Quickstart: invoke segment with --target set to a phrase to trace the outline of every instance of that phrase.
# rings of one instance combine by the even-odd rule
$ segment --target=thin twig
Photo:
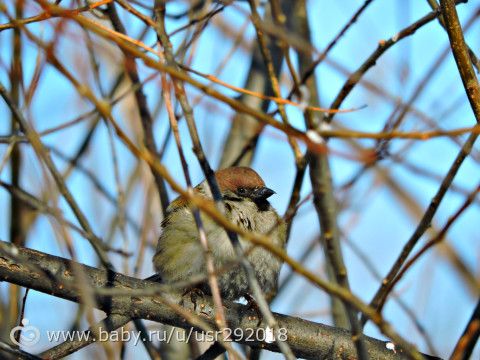
[[[480,335],[480,300],[479,300],[473,312],[471,317],[466,326],[464,331],[458,341],[455,347],[451,356],[450,355],[450,360],[466,360],[470,359],[476,344]]]
[[[25,19],[17,19],[13,20],[8,23],[4,24],[0,24],[0,32],[4,30],[18,28],[24,26],[28,24],[33,23],[60,16],[57,14],[53,14],[46,11],[42,13]],[[114,0],[100,0],[100,1],[93,3],[87,5],[76,9],[65,10],[72,15],[90,11],[102,5],[112,2]]]
[[[336,201],[329,162],[328,153],[324,152],[313,153],[309,151],[310,178],[313,195],[313,200],[321,230],[320,241],[323,247],[327,264],[327,271],[330,281],[334,282],[347,291],[350,292],[347,270],[345,266],[341,249],[339,231],[337,222],[338,208]],[[347,302],[343,300],[343,306],[338,300],[332,298],[332,316],[337,326],[350,327],[352,336],[352,340],[355,345],[358,358],[362,360],[368,359],[368,352],[363,338],[362,329],[359,323],[357,311]],[[306,14],[306,1],[301,1],[298,10],[299,19],[296,25],[306,41],[310,40],[310,30]],[[315,119],[311,110],[304,110],[304,117],[307,128],[313,131],[319,128],[321,123],[324,119]],[[318,93],[315,81],[311,80],[307,84],[310,100],[314,105],[318,105]],[[299,53],[299,66],[301,72],[312,63],[311,57]]]
[[[61,258],[25,248],[17,248],[5,242],[0,242],[0,250],[2,254],[0,265],[0,279],[9,281],[46,293],[73,301],[79,300],[75,284],[65,270],[77,267],[81,268],[91,288],[116,288],[124,290],[148,288],[153,283],[147,280],[136,279],[114,272],[115,283],[109,284],[111,275],[106,271],[83,265]],[[189,310],[175,305],[181,301],[181,294],[164,292],[160,295],[134,298],[127,296],[98,296],[98,307],[105,310],[105,303],[114,304],[115,316],[124,321],[129,317],[144,318],[186,328],[191,328],[190,321],[195,321],[193,330],[211,329],[214,322],[214,316],[206,314],[200,318]],[[309,359],[334,356],[338,353],[348,358],[355,354],[348,331],[283,315],[275,314],[274,316],[282,327],[287,329],[287,342],[294,348],[296,356]],[[248,317],[252,315],[247,306],[229,302],[226,303],[228,320],[234,328],[257,328],[256,321]],[[374,356],[388,360],[402,359],[412,354],[398,347],[395,353],[386,347],[387,342],[365,337],[369,349]],[[239,338],[240,342],[256,347],[264,347],[269,350],[279,351],[276,344],[263,341],[249,342]],[[42,275],[46,272],[54,272],[60,274],[62,286],[58,286],[58,279],[51,279]],[[205,309],[214,307],[212,301],[205,297]],[[416,359],[435,358],[422,354],[417,354]],[[99,328],[105,328],[105,324],[98,324]],[[19,256],[11,256],[14,251]],[[15,271],[10,270],[16,264]],[[37,265],[40,269],[36,270]],[[188,322],[183,321],[187,318]]]
[[[391,47],[399,41],[415,33],[418,29],[432,21],[440,15],[440,11],[436,10],[429,13],[417,21],[402,30],[387,40],[381,40],[378,45],[377,49],[371,54],[355,72],[350,75],[334,100],[329,108],[338,109],[345,99],[360,80],[370,68],[374,66],[380,57]],[[327,121],[331,122],[335,114],[329,114]]]
[[[420,257],[425,253],[432,247],[442,241],[450,228],[454,223],[474,201],[476,196],[480,190],[480,185],[478,185],[476,189],[471,193],[469,195],[464,202],[454,214],[449,218],[447,222],[444,226],[435,237],[430,240],[414,255],[406,262],[398,273],[392,281],[388,283],[386,290],[389,294],[398,282],[402,279],[405,274]],[[381,311],[386,301],[386,297],[384,297],[377,307],[378,311]]]
[[[389,285],[397,275],[418,241],[429,227],[434,216],[443,198],[450,186],[461,165],[470,152],[478,136],[476,133],[471,133],[469,137],[461,149],[445,177],[417,227],[389,272],[382,282],[381,286],[377,291],[370,304],[376,308],[382,303],[388,295],[388,290]],[[446,24],[446,28],[450,41],[453,54],[469,101],[478,125],[480,122],[480,89],[469,55],[455,8],[455,1],[451,0],[441,0],[441,10]],[[362,324],[366,322],[365,317],[362,317]]]
[[[473,66],[477,69],[477,73],[480,73],[480,61],[473,51],[470,46],[467,45],[469,56]],[[437,10],[439,7],[437,0],[427,0],[428,4],[430,5],[433,10]],[[440,24],[446,31],[445,27],[445,23],[443,17],[444,16],[442,16],[438,18]]]
[[[148,108],[148,107],[145,95],[140,85],[141,83],[138,73],[137,66],[134,58],[129,52],[122,48],[121,49],[125,57],[125,68],[132,83],[136,88],[134,92],[136,102],[143,130],[144,140],[145,146],[151,153],[155,154],[157,150],[153,133],[153,119]],[[151,169],[157,188],[163,213],[165,215],[169,200],[164,180],[156,172]],[[109,3],[107,7],[107,13],[115,30],[122,34],[127,35],[126,30],[119,17],[113,3]]]
[[[43,161],[49,170],[53,177],[61,194],[62,194],[74,213],[83,229],[89,234],[89,241],[105,267],[113,269],[113,265],[111,264],[105,251],[105,247],[101,240],[95,235],[87,219],[81,210],[68,189],[61,175],[54,164],[48,152],[42,143],[38,135],[38,134],[23,116],[20,111],[11,100],[6,90],[2,84],[0,84],[0,94],[7,104],[22,130],[26,135],[35,150],[37,154]]]
[[[213,256],[207,238],[205,228],[198,209],[195,207],[192,211],[195,223],[197,227],[200,243],[203,249],[205,258],[208,280],[215,306],[215,308],[217,323],[220,329],[225,329],[227,325],[222,303],[221,294],[216,273]],[[162,88],[171,128],[174,136],[181,163],[188,189],[187,191],[193,191],[193,188],[188,166],[184,153],[178,129],[178,123],[174,113],[170,94],[171,90],[165,74],[162,74]]]
[[[330,42],[325,48],[325,49],[303,72],[299,85],[303,85],[307,83],[308,79],[314,74],[315,70],[327,56],[341,38],[348,30],[358,19],[361,15],[371,3],[374,0],[365,0],[361,7],[356,11],[352,17],[344,26],[339,32]],[[287,98],[289,98],[298,90],[298,86],[294,86],[291,90]]]
[[[281,98],[280,87],[275,68],[274,68],[272,56],[268,49],[267,42],[260,27],[261,20],[256,7],[255,0],[248,0],[252,16],[252,22],[255,28],[258,42],[260,49],[271,84],[273,92],[276,98]],[[301,161],[302,155],[295,140],[287,134],[288,141],[291,147],[297,162]],[[289,125],[288,117],[287,116],[284,105],[279,103],[278,108],[283,124]],[[274,8],[277,12],[281,12],[280,6],[272,6],[272,14],[275,14]],[[278,14],[273,18],[278,20],[283,19],[285,22],[285,17],[280,16],[284,14]],[[284,57],[289,53],[287,48],[284,51]],[[282,43],[284,48],[286,47],[286,43]]]

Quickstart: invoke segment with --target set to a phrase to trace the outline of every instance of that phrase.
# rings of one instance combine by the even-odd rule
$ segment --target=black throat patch
[[[263,199],[261,200],[256,200],[254,201],[257,206],[258,210],[262,212],[267,211],[270,209],[270,204],[268,201],[268,200]]]

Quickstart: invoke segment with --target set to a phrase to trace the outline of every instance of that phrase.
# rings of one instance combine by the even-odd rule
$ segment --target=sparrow
[[[234,224],[249,232],[267,235],[274,246],[284,248],[286,240],[286,225],[267,199],[276,192],[266,187],[262,179],[253,169],[246,167],[231,167],[214,172],[222,197],[225,217]],[[203,275],[207,278],[205,253],[200,243],[197,227],[189,203],[182,198],[177,198],[168,207],[162,225],[162,230],[153,260],[156,270],[164,283],[171,284],[188,281],[194,276]],[[217,273],[217,278],[222,298],[228,300],[236,300],[242,297],[251,299],[247,278],[239,262],[231,242],[225,230],[204,213],[200,212],[210,251]],[[283,262],[267,250],[253,245],[240,235],[239,241],[246,257],[252,266],[260,286],[268,300],[276,294],[280,269]],[[212,201],[212,195],[206,179],[194,188],[196,194]],[[211,294],[206,281],[195,287],[205,293]]]

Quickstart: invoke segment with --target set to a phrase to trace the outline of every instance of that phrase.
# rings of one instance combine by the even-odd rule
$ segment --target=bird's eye
[[[246,188],[241,187],[237,189],[238,193],[238,194],[243,195],[245,195],[247,192]]]

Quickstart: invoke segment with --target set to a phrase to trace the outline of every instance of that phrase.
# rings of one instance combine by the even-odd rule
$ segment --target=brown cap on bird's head
[[[264,182],[260,176],[252,169],[247,167],[231,167],[214,172],[217,183],[221,192],[224,193],[228,191],[239,194],[237,195],[250,198],[253,200],[265,200],[276,192],[266,187]],[[188,200],[182,196],[180,196],[169,205],[169,210],[188,205]],[[211,196],[207,182],[205,181],[195,187],[195,189],[203,194],[207,193]]]
[[[218,184],[221,191],[229,190],[234,191],[240,188],[258,188],[265,187],[265,184],[261,177],[253,169],[246,167],[231,167],[229,168],[223,169],[216,172],[215,175]]]

